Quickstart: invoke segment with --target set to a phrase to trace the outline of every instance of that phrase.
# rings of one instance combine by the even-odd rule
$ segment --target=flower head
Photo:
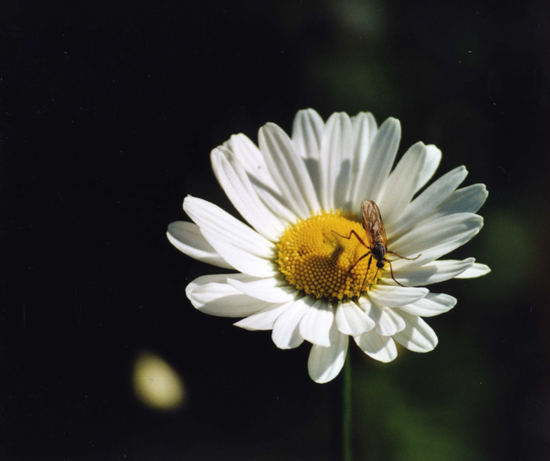
[[[370,112],[350,117],[344,113],[335,113],[325,123],[313,109],[298,111],[295,118],[291,138],[276,124],[268,123],[259,129],[259,147],[243,134],[237,134],[211,152],[214,173],[226,194],[248,225],[211,203],[192,196],[185,197],[183,208],[193,222],[174,222],[169,225],[167,235],[171,243],[184,253],[198,260],[233,271],[198,277],[187,286],[186,294],[197,310],[212,315],[243,318],[234,324],[247,330],[272,330],[273,343],[281,349],[296,348],[305,340],[312,344],[307,369],[313,381],[322,383],[332,380],[343,367],[350,336],[367,355],[382,362],[390,362],[397,357],[396,342],[414,352],[429,352],[437,345],[437,336],[422,317],[436,316],[453,308],[457,300],[448,294],[430,292],[425,286],[453,278],[469,278],[484,275],[491,269],[473,260],[438,259],[475,237],[484,223],[476,213],[488,195],[483,183],[458,188],[468,174],[464,166],[455,168],[424,188],[440,164],[441,152],[437,147],[419,142],[408,149],[392,171],[400,139],[399,120],[390,117],[379,128]]]

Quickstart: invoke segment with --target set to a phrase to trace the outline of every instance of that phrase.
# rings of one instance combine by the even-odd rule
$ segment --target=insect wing
[[[361,205],[362,217],[362,224],[370,240],[370,244],[373,245],[377,243],[382,243],[385,247],[387,244],[386,233],[379,208],[375,202],[371,200],[364,200]]]

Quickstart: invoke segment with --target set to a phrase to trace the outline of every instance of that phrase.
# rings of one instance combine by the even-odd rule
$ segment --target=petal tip
[[[383,125],[392,126],[390,127],[397,130],[401,130],[401,127],[400,120],[394,117],[389,116],[382,124]]]
[[[178,226],[180,225],[177,223],[181,223],[181,221],[174,221],[170,223],[169,223],[166,230],[166,234],[174,233],[176,229],[177,225]]]

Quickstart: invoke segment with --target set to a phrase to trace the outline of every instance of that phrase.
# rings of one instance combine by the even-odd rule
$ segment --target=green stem
[[[351,438],[351,362],[350,351],[348,351],[343,370],[342,404],[342,461],[352,461]]]

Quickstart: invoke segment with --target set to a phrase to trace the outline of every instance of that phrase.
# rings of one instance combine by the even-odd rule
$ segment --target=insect
[[[387,249],[387,241],[385,229],[380,210],[376,203],[372,200],[363,200],[361,204],[362,224],[368,238],[369,245],[352,229],[347,237],[339,234],[338,235],[349,240],[353,234],[368,251],[357,259],[348,270],[349,273],[361,260],[370,255],[368,262],[366,271],[361,290],[363,290],[366,279],[373,259],[376,260],[377,271],[374,278],[375,278],[379,270],[383,268],[385,263],[389,263],[391,276],[394,281],[401,286],[405,286],[396,280],[393,273],[392,262],[386,258],[386,254],[391,254],[396,256],[400,259],[415,260],[420,256],[420,254],[413,258],[407,258]]]

